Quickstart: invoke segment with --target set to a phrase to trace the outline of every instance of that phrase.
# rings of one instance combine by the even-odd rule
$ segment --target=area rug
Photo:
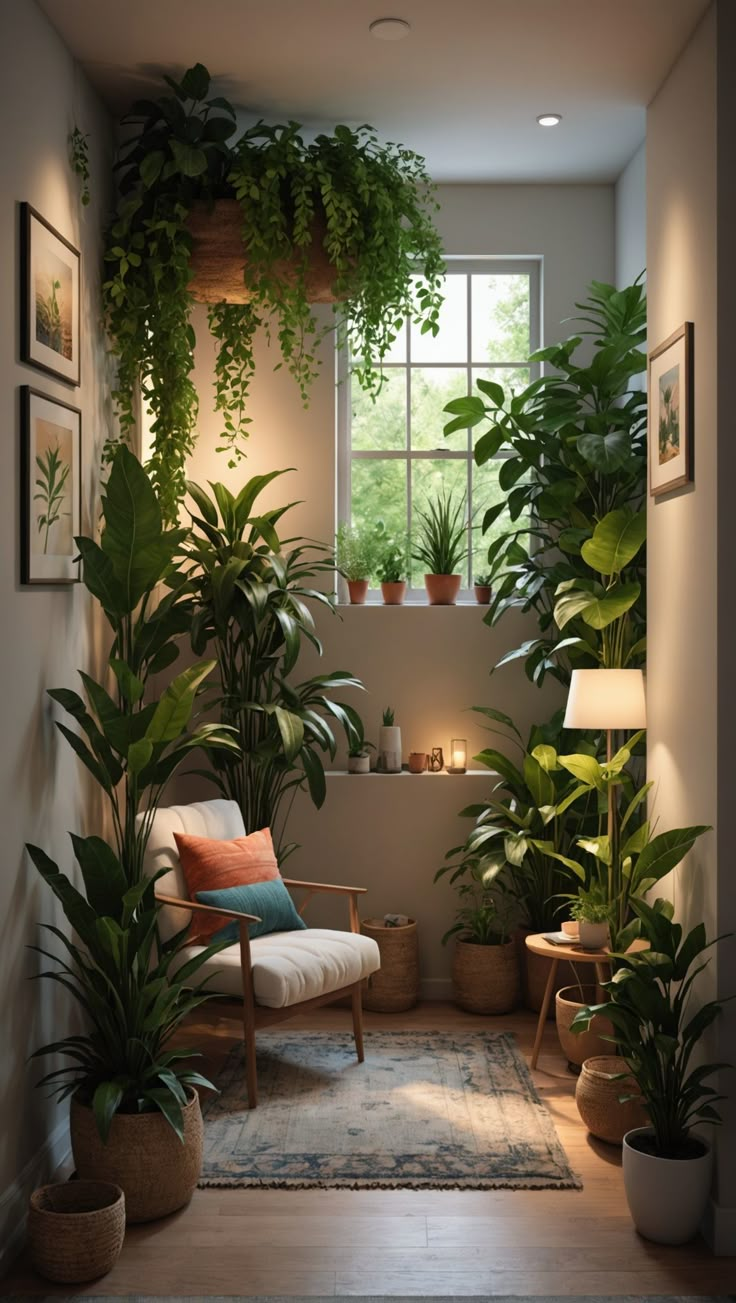
[[[205,1153],[201,1186],[341,1188],[580,1188],[580,1181],[573,1175],[548,1112],[540,1100],[512,1035],[505,1033],[372,1032],[366,1035],[365,1063],[358,1064],[351,1035],[328,1033],[261,1034],[258,1039],[259,1106],[251,1112],[247,1107],[242,1043],[234,1047],[216,1083],[221,1093],[205,1104]]]

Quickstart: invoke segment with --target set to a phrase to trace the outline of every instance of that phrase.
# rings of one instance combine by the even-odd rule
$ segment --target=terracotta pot
[[[381,589],[384,605],[399,605],[403,604],[407,586],[406,581],[398,581],[396,582],[381,582]]]
[[[430,605],[454,605],[462,583],[462,575],[437,575],[425,574],[424,579]]]
[[[458,940],[455,946],[452,969],[452,976],[455,1002],[464,1010],[480,1014],[501,1014],[510,1012],[518,1005],[520,997],[520,982],[518,960],[515,943],[511,940],[502,945],[484,945]]]
[[[612,1025],[608,1019],[598,1015],[592,1020],[588,1031],[578,1034],[569,1030],[578,1011],[586,1006],[597,1002],[597,988],[593,985],[574,985],[557,992],[555,1006],[557,1029],[561,1047],[570,1065],[580,1067],[585,1060],[597,1056],[605,1056],[611,1047],[610,1042],[603,1039],[604,1036],[611,1036],[613,1032]]]
[[[713,1156],[710,1146],[698,1136],[697,1141],[700,1152],[691,1158],[675,1159],[657,1157],[638,1148],[637,1141],[652,1134],[650,1127],[630,1131],[624,1138],[622,1158],[624,1186],[629,1209],[636,1228],[642,1236],[659,1243],[675,1245],[687,1243],[697,1234],[705,1212],[711,1187]]]
[[[370,758],[367,754],[363,756],[349,756],[347,762],[348,772],[356,774],[366,774],[370,772]]]
[[[361,579],[359,580],[347,580],[349,595],[351,604],[365,604],[366,599],[369,587],[369,583],[368,579]]]
[[[575,1099],[581,1118],[592,1135],[605,1142],[621,1146],[624,1136],[629,1130],[646,1125],[647,1117],[641,1098],[641,1093],[635,1079],[630,1075],[624,1080],[615,1079],[622,1072],[626,1072],[626,1065],[620,1057],[610,1054],[587,1059],[583,1064],[576,1086]],[[638,1098],[620,1102],[620,1095],[634,1095]]]
[[[202,201],[194,204],[186,225],[192,237],[189,289],[196,301],[211,304],[222,302],[246,303],[254,296],[244,283],[244,266],[248,258],[242,239],[243,216],[240,204],[236,198],[220,198],[212,204]],[[333,289],[337,273],[324,250],[324,226],[315,221],[312,240],[307,256],[306,288],[309,303],[331,303],[337,301]],[[292,284],[296,280],[302,254],[293,258],[277,261],[274,270]]]
[[[474,589],[477,604],[487,605],[491,602],[491,586],[475,584]]]
[[[410,773],[415,774],[421,774],[427,769],[427,754],[423,752],[410,752],[408,759],[408,768]]]
[[[203,1146],[203,1126],[198,1094],[192,1090],[190,1102],[183,1109],[184,1140],[183,1144],[160,1112],[132,1114],[116,1113],[113,1118],[107,1142],[101,1140],[91,1108],[72,1098],[70,1114],[70,1130],[73,1156],[78,1176],[86,1180],[112,1182],[124,1191],[127,1222],[143,1222],[166,1216],[187,1203],[196,1187],[202,1168]]]
[[[524,1007],[536,1013],[540,1013],[549,972],[550,961],[543,956],[532,954],[525,945],[526,938],[533,930],[529,928],[519,928],[515,934],[515,938],[519,959],[522,987],[522,1000]],[[571,964],[567,961],[559,961],[556,981],[553,994],[576,981],[576,974]],[[553,1019],[555,1015],[554,998],[550,1003],[548,1019]]]

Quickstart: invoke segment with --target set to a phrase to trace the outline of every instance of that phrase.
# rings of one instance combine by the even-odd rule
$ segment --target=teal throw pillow
[[[306,925],[297,912],[291,897],[282,880],[279,878],[263,882],[196,892],[197,901],[210,906],[231,909],[258,916],[262,922],[249,924],[249,935],[252,939],[276,932],[306,929]],[[236,920],[229,920],[226,926],[216,933],[212,940],[230,939],[234,942],[238,940],[239,928]]]

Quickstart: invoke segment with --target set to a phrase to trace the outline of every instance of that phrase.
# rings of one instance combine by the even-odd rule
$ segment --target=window
[[[338,517],[359,525],[383,521],[388,532],[404,535],[417,525],[416,509],[443,489],[465,496],[468,504],[469,553],[464,585],[485,569],[488,545],[494,535],[508,527],[508,518],[503,514],[486,536],[480,528],[485,510],[502,499],[498,478],[502,455],[480,468],[473,462],[473,442],[479,431],[460,430],[445,440],[442,428],[449,418],[442,410],[450,399],[475,392],[476,379],[483,378],[501,383],[506,391],[524,388],[538,372],[526,359],[539,346],[540,266],[538,260],[450,260],[439,332],[435,337],[406,322],[384,364],[387,379],[375,403],[347,375],[347,359],[341,359],[343,385],[339,389]],[[424,585],[415,562],[410,584],[418,592]]]

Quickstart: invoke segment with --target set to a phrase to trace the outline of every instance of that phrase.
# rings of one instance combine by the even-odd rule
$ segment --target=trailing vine
[[[80,200],[83,206],[88,206],[91,200],[91,195],[89,185],[90,174],[88,153],[89,149],[88,143],[89,133],[83,133],[76,124],[70,133],[68,139],[70,165],[73,172],[80,180]]]
[[[190,318],[194,299],[189,289],[192,240],[187,223],[195,202],[237,197],[243,212],[244,279],[252,299],[246,306],[224,303],[209,308],[209,326],[216,340],[215,407],[223,421],[220,448],[238,460],[251,423],[245,408],[254,367],[253,338],[259,325],[278,340],[282,361],[296,380],[304,403],[319,369],[318,344],[328,331],[341,327],[349,340],[357,379],[375,395],[383,382],[381,363],[407,315],[436,334],[444,267],[439,236],[431,220],[436,204],[422,158],[407,149],[379,142],[372,129],[340,127],[306,145],[297,123],[272,127],[260,122],[237,137],[236,111],[225,98],[210,95],[210,73],[198,63],[178,81],[165,79],[172,93],[135,103],[123,124],[131,129],[116,163],[119,191],[118,209],[107,233],[104,293],[108,329],[119,364],[116,400],[124,436],[134,423],[139,390],[150,411],[153,446],[149,466],[167,520],[175,520],[184,490],[186,460],[194,445],[199,400],[192,380],[195,340]],[[309,303],[310,247],[319,240],[333,267],[334,314],[327,326],[318,321]]]

